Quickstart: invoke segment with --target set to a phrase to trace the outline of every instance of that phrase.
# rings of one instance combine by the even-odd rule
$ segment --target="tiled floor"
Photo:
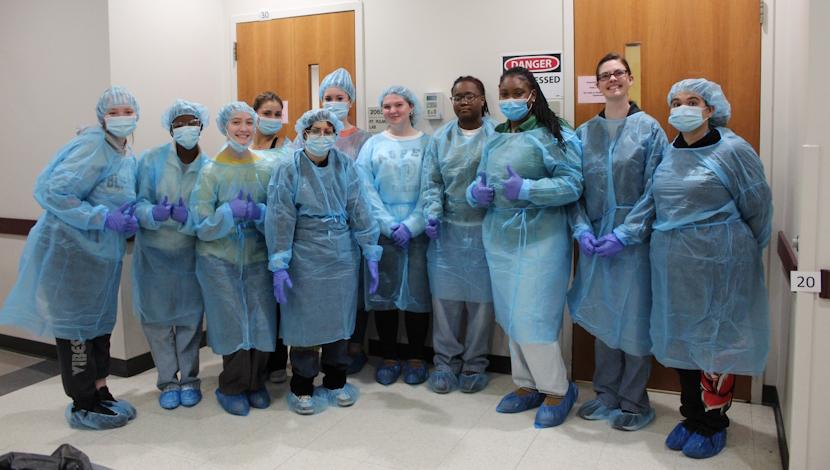
[[[116,395],[132,401],[140,411],[137,419],[124,428],[106,432],[79,431],[68,428],[62,414],[67,403],[58,376],[0,397],[0,452],[15,450],[48,454],[65,441],[88,453],[93,462],[116,469],[221,469],[395,469],[422,468],[497,469],[666,468],[781,469],[772,408],[737,403],[729,413],[732,420],[727,448],[717,457],[704,461],[694,461],[664,448],[663,439],[678,420],[676,395],[652,393],[658,419],[643,431],[628,433],[611,430],[606,423],[582,421],[574,414],[559,428],[540,430],[533,429],[533,411],[510,416],[498,414],[493,409],[502,395],[513,388],[509,375],[495,375],[488,389],[478,394],[436,395],[423,386],[411,387],[400,382],[387,388],[374,383],[371,366],[352,380],[363,393],[353,408],[331,408],[319,415],[304,417],[288,411],[285,402],[287,385],[269,385],[275,403],[267,410],[253,410],[248,417],[234,417],[223,412],[213,396],[221,361],[206,348],[202,349],[203,402],[194,408],[165,411],[158,407],[154,370],[131,378],[110,378],[110,388]],[[580,403],[594,396],[587,385],[581,385]]]
[[[7,374],[32,365],[42,361],[43,359],[14,352],[0,349],[0,377]]]

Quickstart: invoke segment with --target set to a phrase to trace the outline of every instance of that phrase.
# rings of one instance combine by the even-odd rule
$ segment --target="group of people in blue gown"
[[[223,410],[240,417],[272,404],[265,382],[289,381],[288,408],[303,415],[354,405],[360,392],[346,378],[366,365],[365,339],[369,312],[373,312],[380,357],[374,376],[381,385],[426,383],[434,393],[479,392],[487,387],[490,343],[495,322],[508,337],[514,390],[502,398],[495,410],[506,414],[536,409],[535,427],[562,425],[577,400],[578,388],[568,377],[559,341],[566,304],[572,319],[595,337],[594,399],[583,402],[576,413],[586,420],[606,420],[613,428],[634,432],[655,419],[646,390],[653,358],[679,372],[682,420],[667,437],[666,446],[694,458],[710,457],[723,450],[736,375],[762,373],[768,349],[769,324],[761,255],[770,237],[771,197],[759,157],[749,144],[726,127],[732,110],[719,84],[703,79],[680,80],[668,92],[669,122],[679,133],[671,143],[658,122],[628,98],[634,79],[626,59],[611,52],[597,63],[596,79],[606,103],[602,112],[575,129],[554,113],[533,74],[520,66],[505,71],[498,82],[499,109],[507,121],[496,124],[490,117],[484,84],[473,76],[460,76],[450,87],[455,118],[429,136],[415,127],[423,110],[411,89],[391,85],[377,99],[388,128],[374,136],[351,124],[356,89],[346,69],[336,69],[320,85],[321,108],[307,111],[296,121],[294,141],[276,136],[285,121],[283,99],[268,90],[249,103],[235,101],[219,109],[215,120],[227,143],[213,156],[198,144],[210,113],[199,103],[178,99],[160,119],[171,140],[135,158],[128,141],[141,115],[136,98],[121,86],[103,93],[96,108],[99,124],[79,131],[38,177],[33,194],[44,210],[28,237],[17,280],[0,313],[0,321],[55,338],[65,393],[72,399],[64,414],[73,428],[106,429],[122,426],[137,415],[134,406],[108,392],[109,344],[127,239],[135,235],[132,274],[134,306],[156,365],[161,408],[192,407],[202,400],[198,349],[206,326],[208,346],[223,359],[215,395]],[[433,358],[425,354],[431,318]],[[407,345],[398,344],[401,317]],[[572,281],[574,244],[580,248]]]

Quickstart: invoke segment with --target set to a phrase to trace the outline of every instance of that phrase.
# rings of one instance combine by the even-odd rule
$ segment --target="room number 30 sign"
[[[821,292],[821,277],[820,272],[806,271],[793,271],[790,273],[791,287],[791,292]]]

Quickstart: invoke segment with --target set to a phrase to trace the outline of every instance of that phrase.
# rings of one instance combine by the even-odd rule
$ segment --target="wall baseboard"
[[[762,404],[773,408],[776,423],[776,427],[778,439],[778,443],[782,464],[782,468],[785,470],[789,468],[789,454],[784,425],[777,388],[772,385],[764,385],[762,391]]]

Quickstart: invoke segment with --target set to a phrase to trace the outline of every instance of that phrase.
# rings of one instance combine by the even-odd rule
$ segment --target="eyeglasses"
[[[469,94],[463,95],[454,95],[450,98],[452,102],[457,103],[466,103],[468,104],[481,97],[481,95]]]
[[[334,135],[334,130],[327,128],[328,129],[312,128],[306,131],[308,135],[317,136],[327,136]]]
[[[171,125],[172,128],[175,129],[188,126],[199,126],[199,128],[202,124],[200,120],[198,119],[194,119],[186,122],[178,121],[180,122],[173,122]]]
[[[619,69],[612,72],[605,72],[597,76],[599,82],[603,82],[604,81],[608,81],[612,76],[617,79],[620,79],[628,73],[626,70]]]

